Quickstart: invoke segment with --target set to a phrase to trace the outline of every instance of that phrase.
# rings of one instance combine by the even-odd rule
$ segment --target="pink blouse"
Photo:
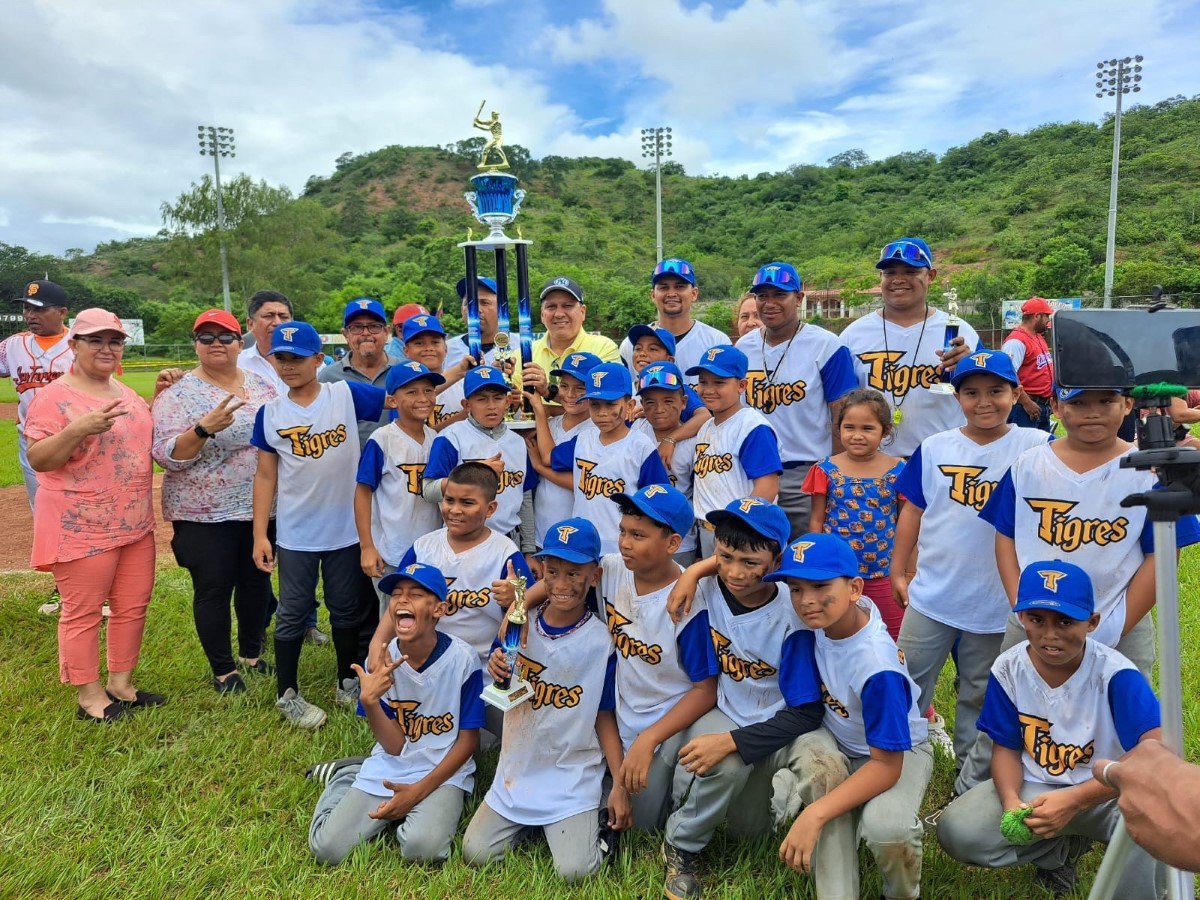
[[[37,474],[39,486],[34,515],[34,536],[31,566],[47,572],[55,563],[88,557],[138,541],[154,528],[151,446],[152,416],[144,400],[128,387],[116,382],[120,386],[122,405],[127,414],[116,419],[110,431],[85,438],[61,468]],[[40,390],[29,407],[24,434],[31,443],[60,433],[70,422],[107,405],[112,400],[86,394],[58,380]]]

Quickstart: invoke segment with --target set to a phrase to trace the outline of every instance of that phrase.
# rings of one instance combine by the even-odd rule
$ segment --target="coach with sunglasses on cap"
[[[212,672],[212,687],[220,694],[242,693],[246,688],[240,673],[270,674],[272,668],[260,658],[264,635],[262,627],[272,595],[270,577],[256,568],[252,558],[252,488],[258,453],[249,443],[257,408],[277,395],[274,385],[255,373],[238,367],[242,333],[237,319],[228,311],[213,309],[200,314],[192,327],[198,366],[166,390],[155,400],[153,457],[165,470],[162,486],[162,518],[173,523],[172,548],[178,564],[189,572],[193,587],[193,616],[197,634]],[[231,644],[231,598],[238,623],[238,657],[235,662]]]
[[[908,458],[921,441],[935,433],[964,425],[965,419],[954,393],[934,393],[928,388],[939,381],[941,367],[950,368],[967,353],[982,346],[975,330],[963,321],[952,350],[943,352],[947,314],[927,303],[928,292],[936,276],[932,252],[923,238],[903,237],[884,246],[877,263],[882,291],[882,308],[856,319],[840,335],[855,360],[860,386],[879,390],[892,408],[895,439],[886,452]]]

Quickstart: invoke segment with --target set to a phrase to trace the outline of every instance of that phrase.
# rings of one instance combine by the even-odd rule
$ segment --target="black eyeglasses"
[[[352,334],[359,335],[367,333],[372,334],[380,334],[385,330],[386,326],[382,323],[354,323],[347,326],[347,330]]]
[[[240,336],[229,332],[214,333],[210,332],[200,333],[195,335],[195,340],[204,345],[212,345],[215,341],[226,346],[230,345],[240,340]]]

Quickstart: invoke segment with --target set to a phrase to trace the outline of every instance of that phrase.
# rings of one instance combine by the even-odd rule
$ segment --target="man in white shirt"
[[[268,290],[259,290],[248,301],[246,326],[247,330],[246,346],[239,355],[238,366],[242,369],[260,375],[273,384],[281,395],[286,394],[288,389],[279,377],[269,358],[271,335],[278,324],[293,320],[293,308],[290,300],[283,294]]]

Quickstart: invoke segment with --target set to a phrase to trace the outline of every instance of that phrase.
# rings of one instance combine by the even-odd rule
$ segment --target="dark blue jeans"
[[[1050,408],[1048,399],[1030,397],[1037,405],[1040,411],[1038,419],[1033,419],[1028,415],[1023,407],[1018,403],[1013,406],[1008,422],[1022,427],[1039,429],[1052,434],[1053,428],[1050,419]]]

